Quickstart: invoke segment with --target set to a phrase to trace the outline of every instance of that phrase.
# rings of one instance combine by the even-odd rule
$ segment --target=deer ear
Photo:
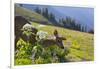
[[[54,35],[58,35],[58,32],[55,28],[54,33]]]

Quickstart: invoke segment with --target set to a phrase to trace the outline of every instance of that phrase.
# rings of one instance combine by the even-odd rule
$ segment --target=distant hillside
[[[94,28],[93,22],[94,24],[94,9],[92,8],[76,7],[72,7],[58,6],[54,6],[50,5],[52,6],[48,5],[41,5],[27,4],[23,4],[23,8],[24,7],[30,10],[35,11],[33,10],[37,7],[42,8],[48,8],[49,12],[53,12],[51,13],[55,14],[57,20],[61,18],[66,18],[64,17],[68,16],[74,19],[79,23],[83,25],[86,25],[88,27],[88,31],[89,30]]]
[[[62,14],[57,12],[60,12],[55,10],[55,12],[59,13],[56,15],[56,13],[51,13],[50,13],[49,9],[50,10],[50,6],[49,8],[47,11],[44,11],[46,8],[43,10],[44,9],[41,10],[39,9],[41,13],[38,13],[36,10],[36,6],[32,8],[31,6],[31,9],[27,7],[27,9],[24,5],[20,6],[20,4],[15,4],[15,16],[19,15],[25,17],[27,20],[36,22],[42,24],[49,25],[53,25],[66,28],[75,30],[83,32],[87,32],[91,33],[91,30],[95,31],[91,28],[90,31],[88,25],[83,25],[82,23],[78,23],[77,20],[70,17],[66,17],[66,19],[61,18],[63,19],[59,19],[59,21],[55,20],[59,17],[55,17]],[[52,16],[50,15],[51,14],[52,14]],[[48,11],[48,13],[46,12]],[[84,17],[83,19],[85,19]],[[91,26],[90,24],[89,26]]]
[[[25,17],[27,19],[33,21],[31,20],[42,23],[46,23],[51,24],[51,22],[49,22],[46,18],[39,14],[33,11],[27,9],[19,6],[17,5],[15,5],[15,16],[19,16],[18,15]]]

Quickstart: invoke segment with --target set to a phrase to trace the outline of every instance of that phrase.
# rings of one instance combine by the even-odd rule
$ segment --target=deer
[[[16,16],[15,19],[15,37],[16,35],[15,40],[15,47],[16,45],[18,40],[21,38],[25,41],[29,41],[29,43],[34,44],[36,43],[34,42],[38,42],[37,41],[36,37],[38,37],[37,33],[38,31],[39,30],[34,27],[32,27],[31,26],[33,26],[28,22],[29,21],[24,18],[20,16]],[[66,38],[61,36],[59,36],[59,34],[57,30],[55,29],[53,33],[53,36],[52,37],[48,37],[45,39],[41,39],[39,43],[45,47],[47,47],[51,46],[56,45],[63,49],[64,49],[63,40],[66,40]],[[24,28],[22,27],[26,25],[30,26],[29,28],[31,27],[31,29],[32,31],[30,32],[34,33],[30,35],[30,39],[27,39],[27,36],[21,33],[24,32],[20,29]],[[53,37],[55,38],[52,38]]]
[[[63,40],[66,40],[66,38],[61,36],[59,36],[59,34],[57,30],[55,29],[53,33],[53,36],[52,37],[48,37],[44,39],[42,39],[39,41],[39,45],[40,44],[45,48],[47,48],[51,46],[55,46],[55,45],[61,48],[62,50],[63,48],[65,52],[67,50],[65,49],[63,44]],[[33,47],[33,52],[31,57],[29,58],[31,58],[33,63],[34,63],[34,62],[36,55],[35,49]],[[57,57],[57,53],[53,51],[52,50],[51,54],[53,58]],[[41,53],[42,55],[42,52],[45,50],[42,50]],[[38,38],[38,35],[37,36]]]
[[[61,36],[59,36],[59,34],[57,30],[54,30],[53,35],[55,36],[52,36],[52,37],[41,40],[40,43],[42,45],[45,47],[50,47],[48,46],[56,45],[61,48],[64,49],[63,40],[66,40],[66,38]],[[52,38],[53,37],[55,38]]]

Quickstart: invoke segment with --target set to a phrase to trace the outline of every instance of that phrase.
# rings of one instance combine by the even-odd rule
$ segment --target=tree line
[[[87,32],[87,27],[82,25],[81,24],[76,22],[75,20],[71,18],[66,16],[66,18],[62,18],[58,20],[57,21],[55,15],[51,12],[49,12],[48,8],[44,8],[40,9],[41,8],[37,7],[35,8],[35,12],[36,12],[42,15],[55,25],[61,26],[65,28],[71,29],[83,32]]]
[[[87,27],[87,26],[80,24],[82,23],[77,23],[75,19],[73,19],[70,17],[66,16],[66,18],[61,18],[57,20],[55,16],[52,12],[49,12],[48,8],[42,8],[36,7],[34,11],[37,12],[37,13],[42,15],[46,18],[52,23],[53,23],[53,25],[59,26],[70,29],[77,30],[78,31],[92,33],[93,35],[94,31],[95,30],[89,30],[88,32]],[[23,5],[19,5],[22,7],[23,7]]]

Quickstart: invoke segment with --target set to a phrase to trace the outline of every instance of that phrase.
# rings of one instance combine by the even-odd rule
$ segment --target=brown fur
[[[45,47],[47,47],[55,45],[59,46],[59,47],[64,49],[63,40],[67,40],[65,39],[67,38],[61,37],[58,35],[58,31],[56,29],[54,32],[55,39],[51,38],[48,38],[40,41],[41,44]]]

